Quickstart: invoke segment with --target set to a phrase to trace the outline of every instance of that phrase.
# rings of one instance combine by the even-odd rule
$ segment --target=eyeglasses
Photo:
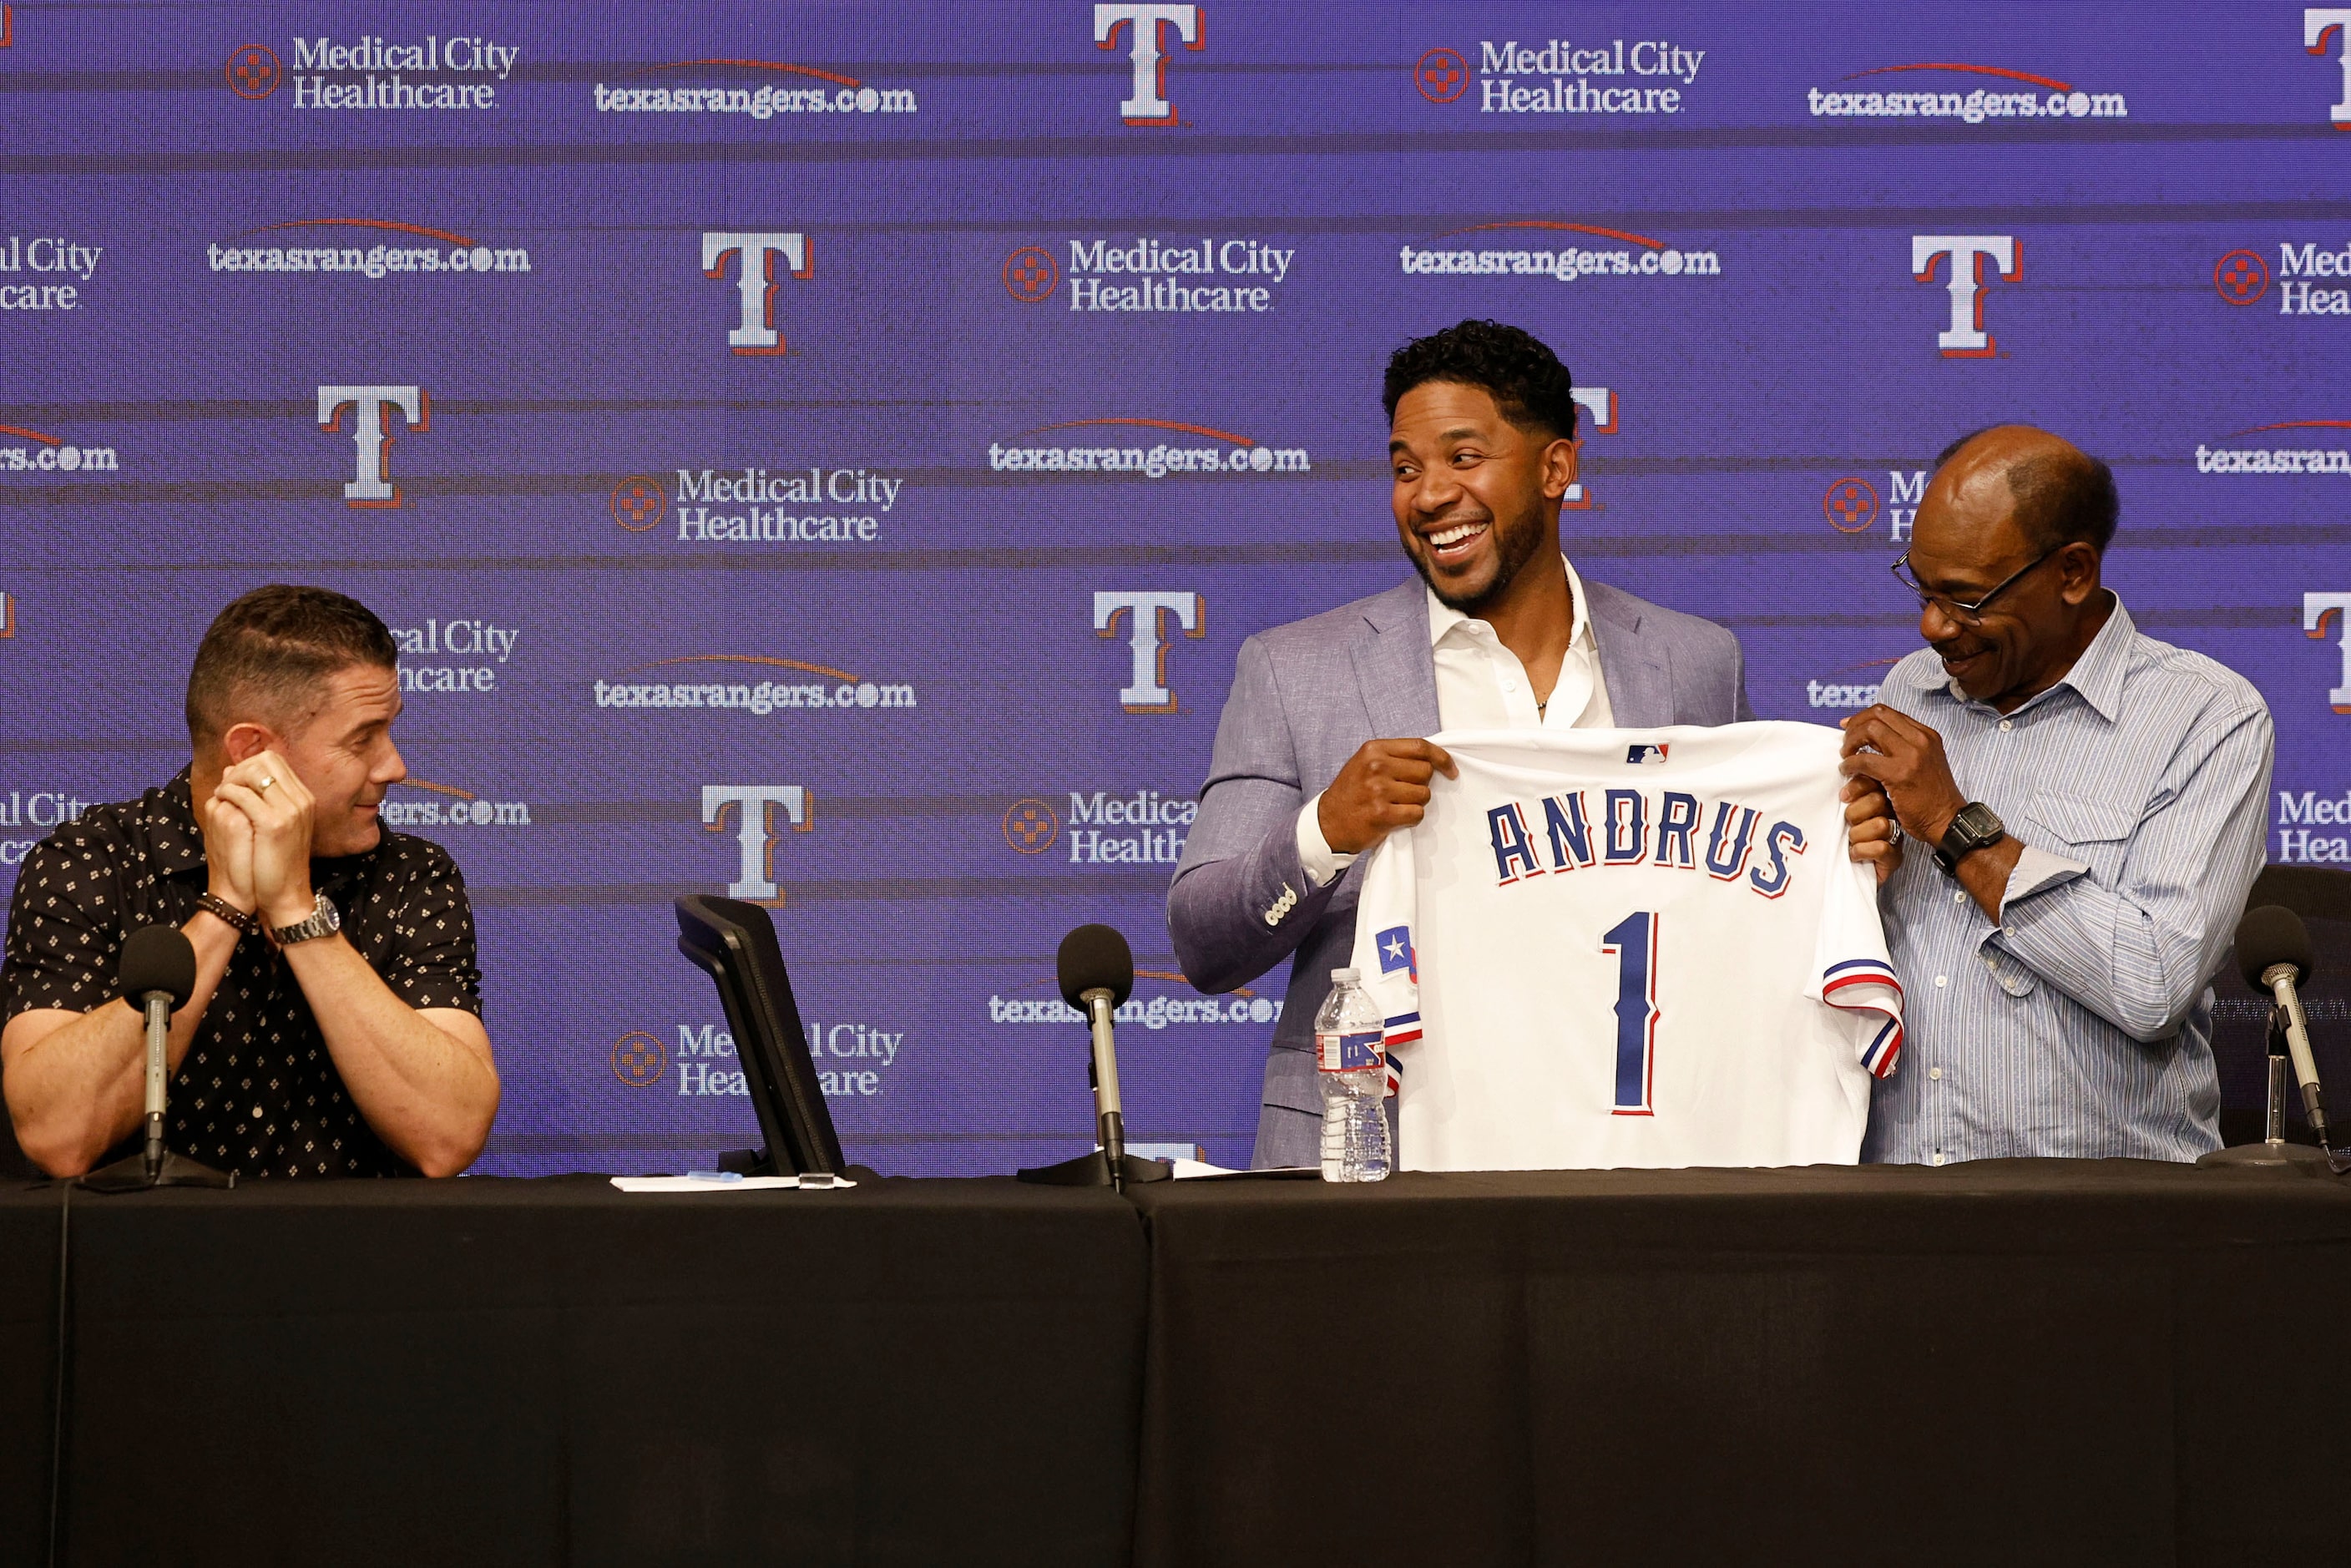
[[[1980,625],[1985,608],[2001,593],[2066,548],[2062,544],[2034,559],[1970,603],[1929,591],[1908,567],[1908,552],[1905,552],[1889,569],[1905,588],[1917,596],[1922,609],[1932,604],[1948,618],[1963,626]]]

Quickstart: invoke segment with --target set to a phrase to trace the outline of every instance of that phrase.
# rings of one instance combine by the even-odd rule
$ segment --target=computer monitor
[[[771,918],[759,905],[713,896],[692,894],[676,898],[680,953],[714,977],[767,1146],[758,1174],[841,1174],[845,1166],[842,1153],[809,1049],[805,1027],[796,1004]]]

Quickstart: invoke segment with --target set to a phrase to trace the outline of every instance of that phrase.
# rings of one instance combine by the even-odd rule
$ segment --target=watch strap
[[[303,920],[288,926],[270,930],[271,939],[282,947],[329,935],[340,929],[339,913],[324,893],[314,894],[315,903],[311,915]]]
[[[1991,809],[1982,803],[1971,801],[1964,805],[1949,824],[1934,854],[1947,873],[1956,873],[1958,863],[1969,855],[1995,843],[2005,835],[2005,826]]]
[[[261,921],[254,915],[241,910],[207,890],[198,897],[198,907],[238,930],[244,936],[256,935],[263,929]]]

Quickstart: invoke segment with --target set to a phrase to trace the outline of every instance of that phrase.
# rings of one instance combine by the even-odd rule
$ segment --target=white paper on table
[[[736,1181],[716,1181],[680,1176],[613,1176],[611,1183],[621,1191],[634,1193],[718,1193],[802,1187],[799,1176],[749,1176]],[[830,1184],[807,1189],[819,1191],[856,1186],[854,1180],[836,1176]]]
[[[1290,1175],[1310,1170],[1319,1176],[1319,1167],[1277,1167],[1268,1170],[1237,1170],[1187,1159],[1174,1160],[1173,1179],[1181,1180],[1278,1175]]]

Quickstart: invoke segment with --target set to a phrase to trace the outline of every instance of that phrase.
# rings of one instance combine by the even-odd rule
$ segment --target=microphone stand
[[[142,998],[147,1045],[143,1149],[80,1177],[78,1185],[91,1191],[108,1193],[144,1190],[161,1186],[186,1186],[220,1189],[234,1188],[235,1173],[223,1174],[190,1157],[164,1149],[163,1122],[167,1101],[167,1049],[171,1013],[176,1000],[168,990],[147,991]]]
[[[2289,1143],[2284,1136],[2284,1109],[2288,1083],[2293,1072],[2287,1040],[2287,1022],[2283,1009],[2273,1004],[2268,1020],[2267,1092],[2265,1112],[2265,1137],[2262,1143],[2236,1145],[2208,1153],[2196,1162],[2202,1166],[2238,1166],[2277,1168],[2293,1167],[2312,1175],[2314,1167],[2326,1166],[2341,1172],[2343,1156],[2312,1145]]]
[[[1096,1102],[1099,1149],[1048,1166],[1019,1169],[1016,1179],[1032,1184],[1092,1186],[1108,1185],[1123,1193],[1124,1185],[1168,1179],[1173,1172],[1165,1163],[1127,1155],[1124,1151],[1123,1113],[1114,1046],[1113,1019],[1113,992],[1099,986],[1080,993],[1090,1019],[1090,1078]]]

